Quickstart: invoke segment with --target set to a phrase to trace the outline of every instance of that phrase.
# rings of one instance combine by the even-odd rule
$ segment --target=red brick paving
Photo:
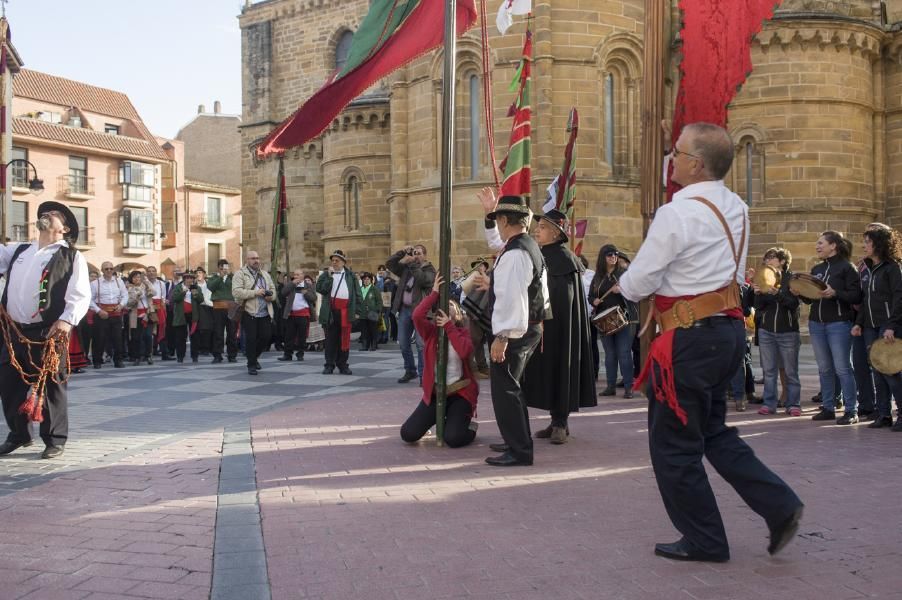
[[[203,599],[209,597],[221,437],[221,432],[205,434],[127,459],[113,466],[70,472],[42,485],[0,498],[0,600],[29,599],[123,600],[132,598]]]
[[[902,434],[856,427],[819,426],[810,421],[811,403],[805,418],[761,417],[751,411],[730,416],[760,456],[793,486],[808,506],[799,536],[776,558],[766,555],[767,527],[715,473],[711,476],[731,542],[732,561],[725,564],[676,563],[653,556],[653,543],[677,539],[663,509],[649,464],[645,426],[645,400],[603,399],[601,407],[571,417],[572,442],[559,447],[537,440],[534,467],[501,469],[485,466],[488,443],[500,441],[486,390],[480,407],[480,428],[475,444],[463,449],[437,448],[432,439],[411,447],[400,442],[398,428],[418,399],[415,387],[393,390],[317,400],[254,418],[252,426],[265,541],[273,600],[300,598],[314,600],[432,598],[503,599],[787,599],[902,598],[902,529],[895,515],[902,481],[898,466]],[[547,425],[547,417],[534,411],[533,430]],[[815,380],[806,376],[806,399]]]

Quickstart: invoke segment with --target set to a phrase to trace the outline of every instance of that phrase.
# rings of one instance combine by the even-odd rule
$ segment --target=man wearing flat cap
[[[316,283],[316,291],[324,297],[319,310],[319,321],[325,332],[324,348],[325,360],[323,374],[333,374],[336,365],[342,375],[352,375],[348,364],[350,345],[350,338],[352,325],[362,304],[361,293],[357,278],[347,266],[347,256],[340,250],[335,250],[330,256],[330,266],[321,274]]]
[[[68,337],[73,328],[87,313],[90,295],[89,274],[85,257],[72,246],[78,237],[79,227],[73,213],[62,203],[48,201],[39,205],[37,227],[39,233],[37,242],[0,246],[0,275],[5,276],[6,282],[1,301],[3,329],[11,334],[9,339],[0,340],[0,398],[9,432],[5,441],[0,446],[0,456],[33,444],[30,421],[40,421],[39,433],[45,445],[42,458],[49,459],[62,456],[68,437],[67,390]],[[49,374],[44,385],[38,385],[39,368],[44,367],[43,353],[50,344],[59,351],[60,361],[57,372]]]
[[[486,214],[485,229],[488,246],[499,254],[489,279],[491,322],[494,339],[491,345],[491,389],[493,406],[498,426],[504,440],[504,444],[491,444],[489,448],[502,454],[486,458],[486,462],[493,466],[525,466],[533,464],[533,446],[528,419],[528,411],[523,386],[525,367],[542,338],[542,321],[551,317],[545,263],[538,245],[528,234],[531,212],[524,198],[517,196],[503,196],[496,201],[494,191],[485,187],[478,196]]]

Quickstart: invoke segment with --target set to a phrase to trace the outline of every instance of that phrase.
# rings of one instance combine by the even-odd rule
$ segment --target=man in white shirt
[[[7,279],[2,299],[4,328],[10,331],[12,339],[0,340],[0,396],[9,433],[4,443],[0,445],[0,455],[6,455],[20,447],[32,445],[30,421],[40,420],[40,435],[46,446],[41,458],[49,459],[62,456],[68,436],[67,388],[68,337],[87,311],[89,303],[89,275],[85,257],[71,246],[78,237],[78,224],[72,212],[65,206],[56,202],[43,202],[38,209],[38,242],[0,246],[0,274]],[[38,371],[34,366],[43,364],[43,353],[48,344],[54,344],[61,357],[60,371],[47,378],[42,389],[37,389]],[[15,329],[31,342],[24,345]],[[12,363],[10,351],[15,355],[18,366]]]
[[[492,332],[490,379],[494,412],[504,443],[490,445],[491,449],[502,454],[486,458],[486,463],[495,466],[526,466],[533,464],[533,444],[529,426],[526,400],[522,386],[526,364],[541,340],[542,321],[550,317],[549,297],[544,260],[538,245],[527,233],[532,214],[525,200],[519,196],[503,196],[496,202],[493,190],[485,188],[478,195],[486,213],[485,232],[488,244],[493,251],[500,251],[490,278],[489,286]]]
[[[114,368],[123,368],[124,355],[122,329],[123,321],[122,319],[128,299],[127,289],[122,279],[116,276],[113,264],[108,261],[101,264],[102,276],[90,283],[90,310],[95,312],[92,345],[93,367],[100,370],[103,360],[103,355],[108,339],[112,343],[114,351]]]
[[[350,344],[351,326],[362,303],[360,288],[356,276],[347,266],[347,256],[340,250],[335,250],[330,256],[330,267],[319,276],[316,285],[316,292],[322,295],[323,299],[319,311],[319,321],[325,330],[324,351],[325,362],[323,374],[332,374],[337,365],[341,374],[346,375],[353,374],[348,365]]]
[[[161,360],[170,360],[169,356],[168,341],[166,337],[168,320],[169,303],[168,299],[171,283],[158,278],[158,273],[156,267],[149,265],[146,269],[146,276],[148,282],[154,290],[153,300],[153,304],[155,308],[156,321],[156,331],[154,339],[154,345],[158,347],[161,355]]]
[[[729,549],[723,523],[702,462],[703,455],[756,513],[764,518],[770,530],[769,553],[775,554],[794,538],[802,512],[802,503],[793,491],[757,458],[735,429],[725,425],[726,387],[744,355],[745,331],[737,285],[744,275],[749,224],[747,205],[722,182],[731,166],[735,147],[727,131],[715,125],[698,123],[686,126],[673,148],[673,180],[683,186],[670,203],[659,208],[636,258],[614,289],[633,302],[655,293],[655,318],[662,333],[653,343],[636,387],[649,377],[649,446],[654,473],[669,517],[682,536],[677,542],[656,544],[655,554],[676,560],[722,562],[729,560]]]

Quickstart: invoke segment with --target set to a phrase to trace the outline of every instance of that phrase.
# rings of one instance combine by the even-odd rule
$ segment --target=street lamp
[[[35,165],[26,159],[14,159],[2,166],[5,169],[15,164],[24,163],[26,166],[26,180],[27,178],[27,168],[30,166],[34,173],[34,177],[28,181],[28,189],[35,195],[40,195],[44,190],[43,180],[39,179]]]

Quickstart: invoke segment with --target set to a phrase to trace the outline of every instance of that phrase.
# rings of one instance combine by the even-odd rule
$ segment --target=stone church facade
[[[858,234],[875,219],[902,226],[902,1],[846,0],[786,0],[753,44],[754,72],[731,105],[729,128],[737,144],[737,158],[727,183],[751,204],[753,255],[774,244],[786,245],[797,256],[796,269],[812,262],[814,241],[824,228]],[[357,270],[372,269],[402,244],[423,243],[433,257],[438,249],[442,56],[438,50],[414,62],[375,85],[341,113],[321,137],[284,155],[289,205],[290,254],[293,265],[324,265],[327,253],[341,247]],[[532,142],[533,208],[540,206],[547,186],[562,164],[568,110],[574,105],[581,114],[577,149],[577,219],[589,219],[584,252],[592,263],[601,244],[612,242],[632,253],[640,246],[642,230],[639,197],[640,110],[644,0],[534,0],[533,138]],[[241,14],[243,103],[242,158],[243,245],[268,257],[278,165],[276,158],[255,163],[248,148],[308,98],[341,62],[351,37],[370,4],[369,0],[266,0],[247,4]],[[481,44],[478,29],[465,35],[458,44],[453,263],[463,264],[486,252],[476,190],[493,182],[482,114]],[[497,159],[504,158],[511,121],[505,114],[515,95],[508,90],[522,47],[524,26],[521,22],[503,37],[490,27]],[[672,106],[677,71],[674,63],[666,93]],[[670,26],[676,46],[678,13],[674,7]]]

